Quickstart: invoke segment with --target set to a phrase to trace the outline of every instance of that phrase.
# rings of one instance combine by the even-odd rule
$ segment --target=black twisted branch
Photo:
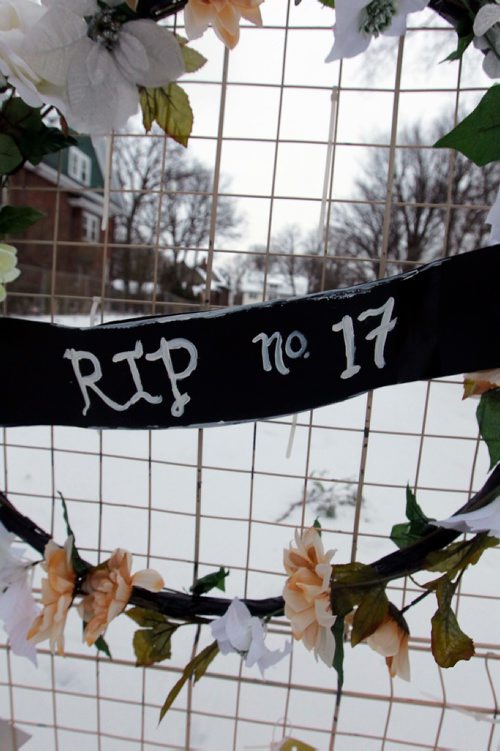
[[[134,605],[165,614],[170,617],[187,620],[194,619],[205,616],[222,616],[232,601],[227,598],[193,595],[176,591],[164,590],[158,593],[153,593],[135,586],[129,603]],[[422,569],[429,553],[440,550],[460,536],[461,532],[429,526],[429,532],[414,544],[378,559],[370,565],[384,581],[388,581],[406,576]],[[43,555],[46,544],[51,539],[49,534],[17,510],[4,493],[0,492],[0,521],[7,529]],[[457,513],[461,513],[478,509],[490,503],[500,492],[500,465],[498,465],[484,485]],[[282,615],[284,606],[283,597],[260,599],[243,599],[251,614],[261,618]],[[86,563],[90,569],[91,564]]]

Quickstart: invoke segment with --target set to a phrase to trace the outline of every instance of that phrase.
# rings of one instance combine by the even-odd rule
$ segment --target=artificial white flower
[[[325,62],[330,62],[338,59],[354,57],[363,52],[367,49],[373,36],[377,36],[382,33],[389,36],[400,36],[405,34],[408,14],[422,10],[428,4],[428,0],[335,0],[335,11],[334,44]]]
[[[0,243],[0,303],[6,298],[6,291],[4,285],[5,284],[13,281],[19,277],[20,273],[19,269],[16,268],[17,264],[17,251],[15,247],[11,245],[3,243]]]
[[[109,0],[106,8],[101,9],[95,0],[44,0],[47,11],[26,35],[24,54],[31,67],[39,77],[49,82],[54,88],[53,96],[46,96],[45,101],[56,105],[63,113],[71,127],[81,132],[100,134],[122,127],[130,116],[137,112],[139,101],[138,86],[153,88],[166,85],[180,76],[185,70],[180,46],[172,33],[148,19],[139,19],[121,23],[112,7],[118,4],[117,0]]]
[[[483,63],[483,71],[491,78],[500,78],[500,26],[497,25],[500,21],[500,7],[499,0],[495,2],[484,5],[479,9],[474,20],[473,29],[475,37],[474,45],[485,52]]]
[[[456,514],[444,520],[429,522],[434,525],[463,532],[479,533],[484,532],[488,532],[491,536],[500,537],[500,496],[489,504],[477,510],[466,513]]]
[[[212,634],[217,641],[221,653],[225,655],[234,652],[244,655],[246,667],[250,667],[257,664],[262,674],[266,668],[280,661],[291,651],[291,642],[287,642],[283,650],[270,650],[265,645],[265,629],[260,619],[251,615],[246,605],[236,597],[231,603],[224,616],[211,623]]]
[[[27,633],[38,611],[32,592],[31,583],[32,566],[30,561],[24,558],[22,551],[12,547],[15,536],[7,531],[0,522],[0,619],[3,623],[12,651],[16,654],[28,657],[36,666],[36,647],[26,639]]]
[[[9,84],[14,87],[21,98],[31,106],[40,107],[43,103],[37,88],[44,83],[30,67],[23,55],[24,41],[27,30],[33,26],[46,12],[44,8],[31,0],[0,0],[0,71],[6,78]]]

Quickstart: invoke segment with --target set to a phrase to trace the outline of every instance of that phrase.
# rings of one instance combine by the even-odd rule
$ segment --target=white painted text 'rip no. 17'
[[[191,400],[190,394],[180,391],[179,383],[193,374],[198,365],[198,350],[193,342],[185,338],[166,339],[161,336],[159,349],[145,354],[143,344],[139,339],[135,343],[134,349],[118,352],[112,356],[111,363],[128,365],[128,374],[135,389],[128,400],[122,403],[115,400],[104,391],[100,383],[104,377],[101,362],[95,354],[87,350],[66,349],[63,358],[70,360],[84,403],[82,414],[86,415],[91,406],[91,395],[99,399],[112,410],[123,412],[142,400],[152,405],[159,405],[163,403],[166,394],[152,394],[145,390],[141,374],[146,362],[158,362],[166,375],[173,400],[169,410],[174,418],[182,417],[186,406]],[[363,367],[356,363],[356,337],[364,336],[367,341],[374,341],[374,364],[379,369],[385,367],[385,347],[388,335],[395,327],[398,318],[392,318],[395,299],[391,296],[382,307],[366,310],[358,315],[355,322],[350,315],[343,316],[341,320],[330,327],[333,332],[343,334],[346,367],[340,374],[341,379],[353,378]],[[307,338],[301,331],[294,330],[285,337],[278,330],[271,334],[259,333],[251,340],[253,344],[261,343],[261,357],[262,369],[266,372],[276,371],[283,376],[289,375],[292,361],[310,358]],[[365,326],[358,332],[360,326],[367,318],[381,316],[380,324],[365,333]],[[176,356],[177,364],[182,360],[182,368],[176,370],[172,356],[172,352],[179,352]],[[110,386],[117,380],[110,377]]]

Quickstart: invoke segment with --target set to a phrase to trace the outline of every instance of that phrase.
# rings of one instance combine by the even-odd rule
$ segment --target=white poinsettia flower
[[[500,5],[498,0],[495,2],[486,4],[479,9],[474,20],[473,29],[475,37],[474,41],[474,45],[485,53],[483,63],[483,71],[491,78],[500,78],[500,61],[499,57],[500,53]]]
[[[235,652],[245,656],[245,663],[248,668],[256,664],[263,675],[265,669],[278,662],[291,652],[291,642],[287,642],[283,650],[271,650],[265,646],[266,631],[260,619],[251,615],[246,605],[235,597],[223,617],[211,623],[212,636],[217,640],[220,651],[223,655]]]
[[[445,520],[430,522],[432,525],[464,532],[477,533],[486,532],[495,537],[500,537],[500,496],[483,508],[474,511],[454,515]]]
[[[37,87],[43,83],[39,76],[31,69],[23,54],[24,39],[26,32],[45,14],[45,9],[33,0],[0,0],[0,71],[10,85],[14,87],[21,98],[30,106],[39,107],[43,103]]]
[[[27,633],[38,611],[32,592],[31,582],[32,576],[32,563],[25,558],[22,550],[11,546],[16,537],[7,531],[5,527],[0,523],[0,619],[9,638],[9,643],[14,653],[29,658],[36,666],[36,650],[34,645],[26,640]]]
[[[335,11],[334,44],[325,62],[331,62],[338,59],[354,57],[363,52],[368,48],[372,38],[382,34],[390,36],[400,36],[405,34],[408,14],[422,10],[428,4],[428,0],[335,0]]]
[[[124,22],[115,10],[116,0],[110,0],[105,8],[100,8],[95,0],[44,0],[47,11],[26,35],[24,54],[29,64],[36,74],[53,86],[53,94],[45,97],[46,102],[55,104],[63,113],[71,127],[78,131],[93,134],[103,134],[124,126],[128,118],[137,112],[139,104],[139,86],[153,88],[166,85],[180,76],[185,69],[180,47],[174,35],[151,20],[141,19]]]

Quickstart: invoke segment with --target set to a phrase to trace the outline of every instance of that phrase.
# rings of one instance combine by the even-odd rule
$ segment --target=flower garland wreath
[[[324,552],[320,524],[298,533],[283,557],[287,577],[282,596],[260,600],[215,598],[206,594],[216,587],[224,591],[225,568],[197,580],[188,594],[167,589],[159,572],[148,569],[131,574],[132,555],[119,547],[109,559],[94,566],[81,558],[62,498],[68,536],[62,548],[0,493],[0,612],[13,652],[36,660],[35,644],[48,639],[52,652],[64,654],[64,629],[68,611],[75,603],[84,624],[84,641],[111,656],[104,635],[111,620],[124,613],[139,626],[132,640],[138,666],[148,666],[170,658],[172,636],[182,624],[208,625],[215,640],[190,661],[167,697],[160,712],[161,720],[188,679],[200,679],[218,653],[239,652],[248,666],[257,665],[262,672],[290,652],[291,643],[274,652],[265,645],[266,624],[272,617],[288,617],[293,637],[338,673],[338,693],[342,689],[344,642],[349,634],[352,646],[364,642],[385,657],[390,675],[409,679],[407,610],[434,592],[438,607],[431,620],[432,654],[440,667],[450,667],[474,654],[473,640],[461,631],[452,607],[453,597],[467,567],[476,564],[485,550],[499,543],[500,526],[500,370],[468,375],[465,384],[465,396],[482,396],[477,412],[480,432],[488,447],[492,472],[483,487],[449,519],[438,521],[426,517],[411,489],[407,489],[405,522],[394,526],[390,537],[400,549],[371,563],[332,564],[333,551]],[[193,123],[188,97],[176,81],[182,73],[197,71],[206,61],[181,38],[156,22],[183,10],[185,31],[189,40],[200,37],[210,25],[229,49],[237,45],[241,18],[261,26],[260,0],[41,0],[0,0],[0,68],[3,96],[0,113],[0,171],[2,186],[27,161],[37,165],[45,154],[56,152],[74,143],[70,130],[101,135],[121,126],[141,106],[146,131],[156,122],[167,134],[186,145]],[[483,69],[492,78],[500,77],[500,1],[476,0],[318,0],[335,11],[334,43],[327,62],[361,53],[378,34],[404,35],[407,16],[428,6],[452,24],[458,35],[457,49],[447,59],[459,60],[471,42],[483,52]],[[500,158],[498,114],[500,87],[492,86],[474,111],[435,145],[458,149],[480,166]],[[422,593],[400,611],[387,599],[386,586],[396,579],[425,572],[438,576],[418,585]],[[0,236],[24,230],[40,216],[30,207],[0,207]],[[4,284],[17,279],[16,248],[0,243],[0,300],[6,298]],[[39,562],[43,570],[40,612],[32,594],[32,571]],[[13,543],[16,536],[40,553],[44,560],[32,563]],[[492,226],[492,242],[500,224],[499,198],[486,219]],[[56,109],[60,125],[47,124],[47,114]],[[464,531],[475,536],[457,541]]]

